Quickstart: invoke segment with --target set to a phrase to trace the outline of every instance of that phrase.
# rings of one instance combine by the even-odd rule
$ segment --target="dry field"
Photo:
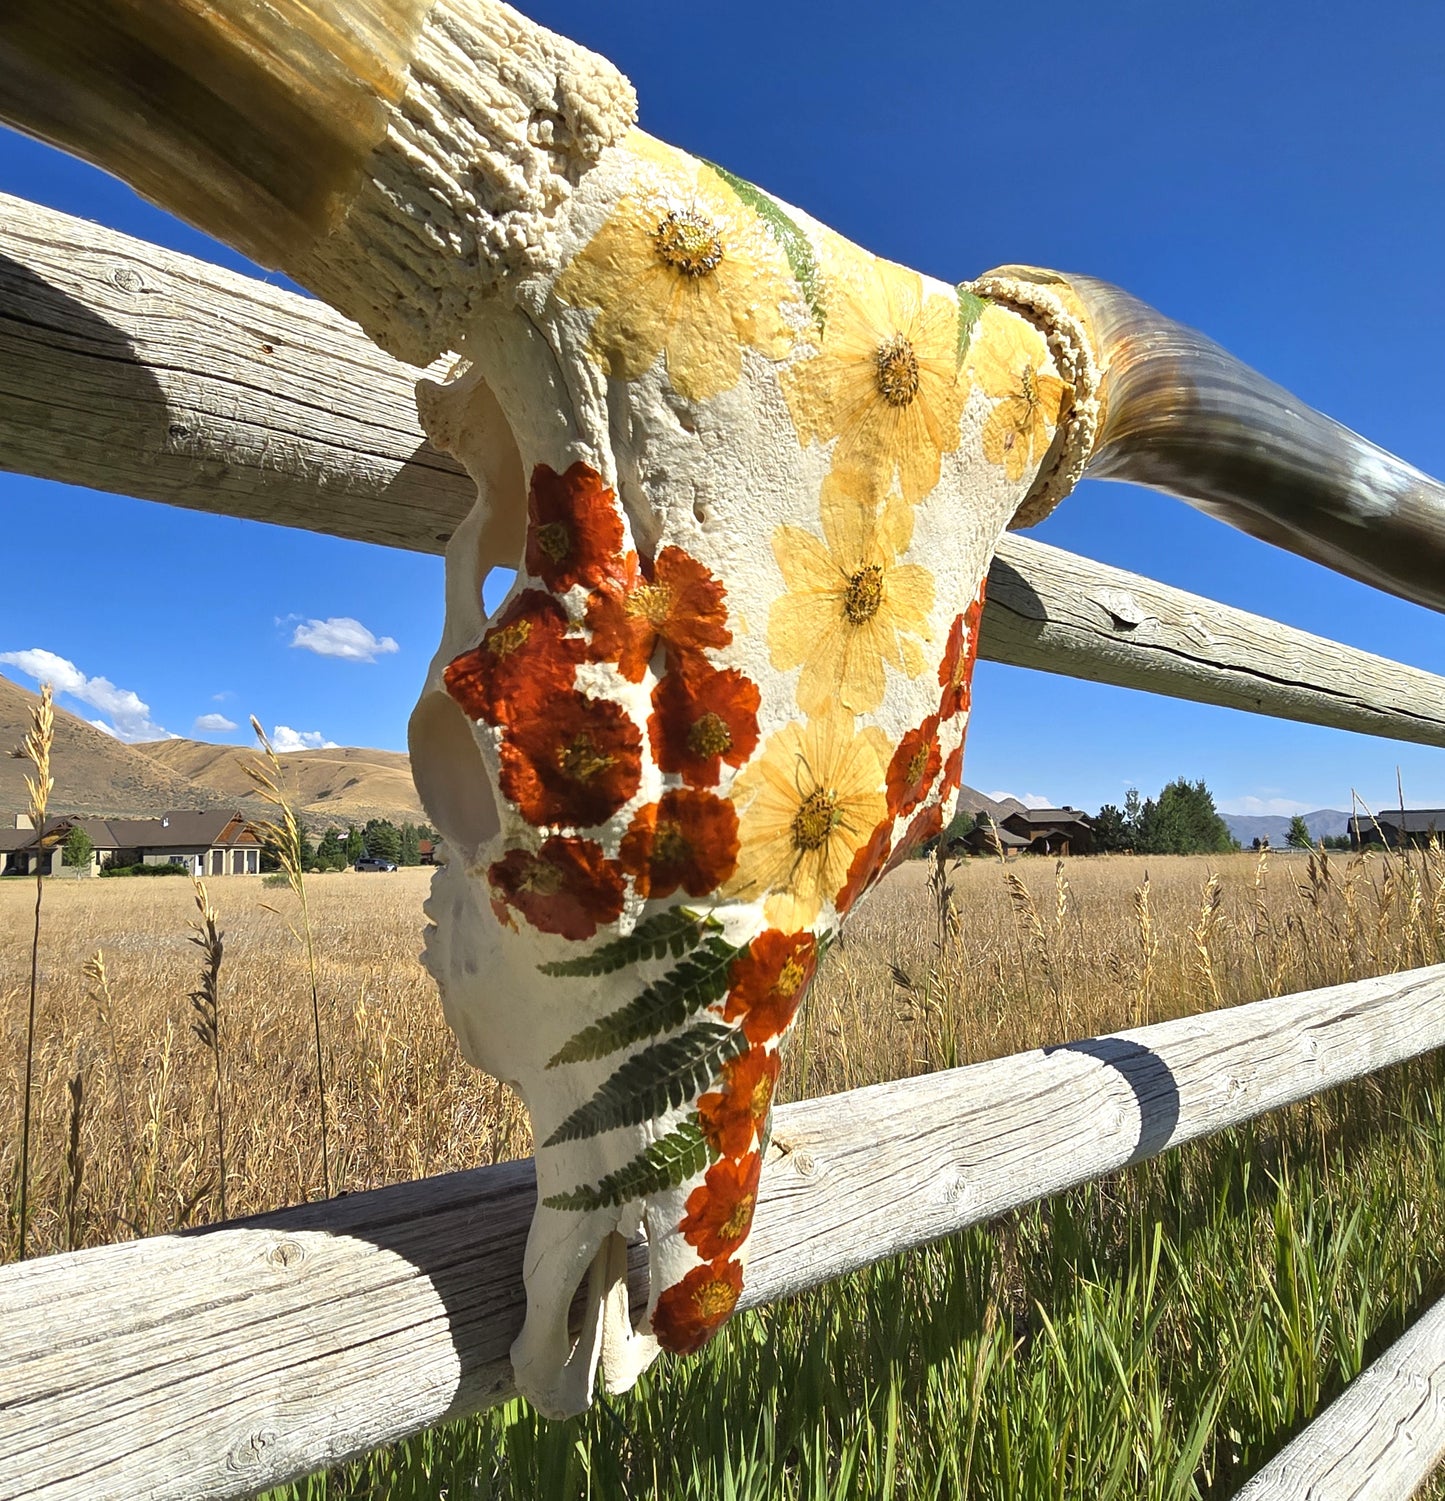
[[[899,870],[859,913],[821,972],[784,1071],[785,1095],[819,1094],[1197,1010],[1437,961],[1445,952],[1445,891],[1437,858],[1348,860],[1274,855],[1263,866],[1251,856],[964,863],[949,870],[953,901],[942,906],[930,863]],[[189,939],[197,911],[187,880],[47,881],[41,927],[31,1180],[31,1254],[206,1222],[218,1213],[213,1056],[192,1030],[202,953]],[[513,1156],[530,1149],[525,1119],[507,1090],[463,1064],[418,957],[429,871],[309,877],[330,1112],[333,1189],[354,1190]],[[309,982],[292,893],[239,876],[209,883],[224,940],[219,1007],[227,1144],[227,1200],[232,1217],[320,1196],[322,1174]],[[34,882],[0,881],[0,1011],[7,1082],[0,1166],[9,1189],[3,1258],[16,1254],[15,1202]],[[103,954],[105,983],[91,963]]]

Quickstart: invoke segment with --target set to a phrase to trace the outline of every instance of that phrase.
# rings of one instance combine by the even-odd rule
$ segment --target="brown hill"
[[[142,818],[170,810],[238,808],[253,816],[268,816],[243,768],[258,755],[253,748],[210,744],[180,739],[127,746],[63,709],[56,708],[52,769],[56,784],[51,796],[51,812]],[[296,810],[311,828],[360,823],[372,818],[422,822],[424,818],[405,753],[354,747],[282,754],[283,782]],[[3,754],[23,741],[37,696],[0,675],[0,825],[13,826],[14,815],[29,807],[24,778],[30,763]]]
[[[67,711],[56,708],[52,770],[55,781],[50,807],[56,813],[146,816],[162,810],[217,805],[219,799],[209,796],[197,803],[200,790],[188,776],[158,762],[143,751],[120,742]],[[29,762],[11,758],[7,753],[22,742],[28,730],[37,695],[0,676],[0,821],[13,826],[13,815],[29,807],[24,777],[32,769]]]
[[[285,787],[298,812],[317,825],[363,823],[372,818],[389,818],[397,822],[423,822],[425,817],[411,777],[409,758],[404,752],[344,747],[283,753],[278,758],[283,769]],[[254,785],[243,768],[257,761],[256,749],[180,739],[147,743],[139,747],[162,766],[220,794],[224,800],[234,802],[252,793]]]

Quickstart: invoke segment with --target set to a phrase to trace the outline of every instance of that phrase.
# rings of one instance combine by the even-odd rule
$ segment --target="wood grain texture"
[[[1245,1485],[1235,1501],[1406,1501],[1445,1457],[1445,1303],[1436,1304],[1392,1346],[1349,1385],[1341,1396]]]
[[[0,1270],[0,1496],[220,1497],[246,1495],[499,1399],[510,1391],[506,1353],[522,1319],[521,1253],[535,1197],[531,1163],[516,1163],[421,1181],[201,1231],[63,1255]],[[1190,1018],[780,1108],[763,1181],[743,1306],[772,1300],[1445,1043],[1445,965]],[[645,1298],[642,1248],[632,1248],[634,1304]]]
[[[0,467],[141,498],[436,554],[472,504],[473,487],[458,465],[425,443],[411,393],[420,371],[392,360],[325,304],[0,194]],[[1014,535],[1003,539],[990,574],[980,653],[987,659],[1419,743],[1445,746],[1445,680]]]

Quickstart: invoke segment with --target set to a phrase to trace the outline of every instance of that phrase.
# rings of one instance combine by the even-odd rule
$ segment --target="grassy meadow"
[[[586,1418],[549,1424],[515,1401],[277,1495],[396,1497],[1226,1497],[1445,1289],[1445,1069],[1425,1058],[735,1321],[701,1357],[662,1361],[629,1396],[600,1400]],[[783,1098],[822,1094],[1130,1025],[1445,960],[1445,860],[1433,853],[1400,859],[1298,856],[966,862],[947,871],[948,893],[923,862],[898,871],[859,913],[822,968],[784,1068]],[[40,945],[30,1192],[31,1255],[219,1218],[214,1052],[193,1032],[202,961],[189,882],[164,880],[46,881]],[[507,1091],[463,1064],[417,957],[428,871],[308,878],[329,1113],[332,1190],[354,1191],[528,1152],[527,1122]],[[225,1103],[227,1211],[232,1217],[321,1195],[322,1171],[310,980],[292,893],[239,876],[208,882],[225,946],[216,991]],[[10,1194],[3,1256],[16,1256],[18,1152],[35,883],[0,880],[0,1019],[7,1084],[0,1164]]]

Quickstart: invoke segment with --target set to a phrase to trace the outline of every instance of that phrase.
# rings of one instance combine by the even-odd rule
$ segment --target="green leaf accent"
[[[822,275],[811,245],[800,228],[773,199],[757,187],[716,164],[708,162],[708,166],[722,178],[740,200],[757,214],[786,255],[791,270],[821,332],[825,326],[826,316]]]
[[[678,1027],[691,1016],[720,999],[727,991],[731,963],[744,951],[712,936],[703,946],[631,1000],[575,1035],[549,1061],[546,1067],[604,1057],[632,1043]]]
[[[588,1138],[607,1130],[652,1120],[698,1096],[719,1077],[723,1065],[747,1050],[749,1043],[741,1029],[706,1021],[686,1031],[648,1047],[623,1062],[588,1102],[574,1110],[542,1145],[549,1147],[568,1141]]]
[[[675,1187],[701,1172],[719,1156],[703,1136],[695,1112],[665,1136],[654,1142],[622,1168],[605,1176],[594,1186],[582,1186],[567,1193],[550,1196],[542,1202],[548,1207],[583,1212],[600,1208],[615,1207]]]
[[[959,308],[958,336],[956,354],[956,366],[961,368],[978,321],[984,310],[989,304],[988,299],[977,296],[960,283],[956,289]]]
[[[713,916],[700,914],[684,907],[676,907],[656,914],[640,922],[629,935],[606,943],[589,954],[577,958],[544,963],[538,966],[540,972],[552,976],[600,976],[635,963],[671,956],[676,957],[697,946],[706,932],[719,932],[722,925]]]

